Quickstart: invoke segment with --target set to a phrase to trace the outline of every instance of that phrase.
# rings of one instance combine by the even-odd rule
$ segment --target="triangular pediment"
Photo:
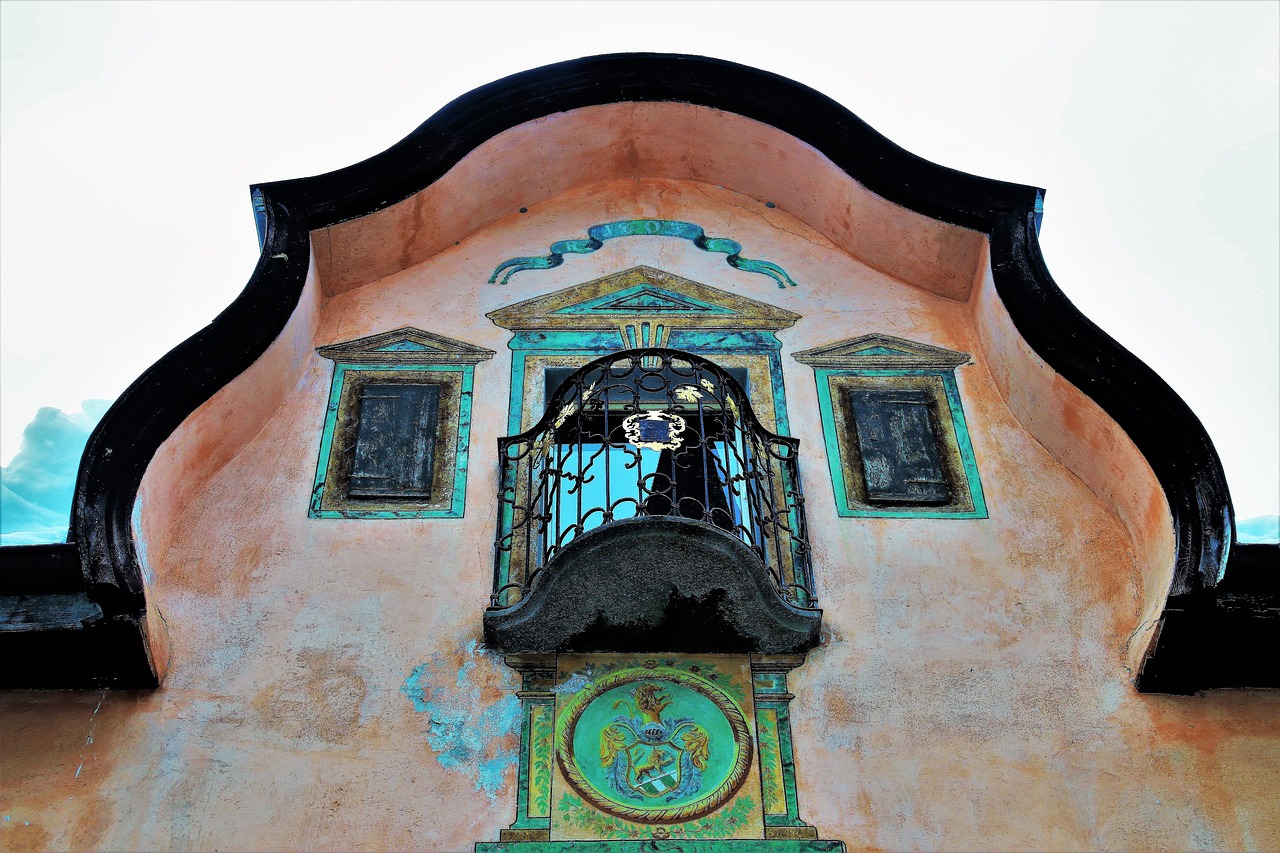
[[[556,328],[565,329],[617,328],[620,318],[657,318],[669,328],[696,328],[779,329],[791,327],[801,316],[777,306],[744,297],[647,266],[640,266],[502,308],[486,315],[501,327],[516,330]]]
[[[563,314],[626,314],[659,312],[664,313],[675,312],[697,314],[734,314],[730,308],[703,301],[686,294],[651,285],[637,285],[619,292],[606,294],[600,297],[572,304],[559,309],[554,313]]]
[[[467,343],[412,327],[398,329],[319,348],[318,353],[322,356],[339,362],[356,363],[387,362],[429,364],[475,364],[492,358],[494,352]]]
[[[879,333],[872,333],[796,353],[792,356],[797,361],[817,367],[832,368],[929,368],[951,369],[967,362],[971,358],[968,354]]]

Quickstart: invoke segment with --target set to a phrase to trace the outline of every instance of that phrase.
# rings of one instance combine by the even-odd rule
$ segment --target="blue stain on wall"
[[[515,694],[516,685],[513,674],[484,650],[475,639],[465,647],[462,667],[440,654],[414,668],[406,678],[400,689],[413,705],[415,711],[426,716],[427,727],[424,731],[428,745],[443,768],[469,776],[479,790],[493,800],[502,786],[506,768],[516,766],[519,746],[512,737],[520,731],[521,705]],[[482,659],[501,682],[502,698],[486,706],[481,703],[486,684],[477,682],[477,667]]]
[[[587,664],[583,671],[575,672],[561,684],[552,689],[553,693],[571,695],[591,687],[595,667],[591,664]]]
[[[779,288],[798,285],[784,269],[772,262],[741,257],[742,246],[733,239],[708,237],[703,228],[695,224],[681,221],[656,219],[633,219],[600,224],[587,229],[588,238],[584,240],[563,240],[552,243],[546,256],[513,257],[498,265],[488,282],[506,284],[514,273],[526,270],[550,269],[563,264],[565,254],[589,254],[601,248],[606,240],[630,236],[651,236],[674,237],[688,240],[703,251],[725,254],[727,263],[733,268],[768,276],[775,280]]]

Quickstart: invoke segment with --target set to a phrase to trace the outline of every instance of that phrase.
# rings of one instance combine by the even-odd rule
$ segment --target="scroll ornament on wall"
[[[780,288],[798,285],[783,268],[769,261],[741,257],[742,245],[732,239],[707,236],[702,227],[688,222],[658,219],[632,219],[596,225],[587,229],[588,238],[584,240],[564,240],[551,243],[548,255],[511,258],[499,264],[488,281],[505,285],[514,274],[526,270],[550,269],[562,265],[565,254],[589,254],[601,248],[606,240],[618,237],[637,236],[652,236],[675,237],[691,241],[698,249],[709,252],[726,254],[726,262],[733,268],[774,278]]]

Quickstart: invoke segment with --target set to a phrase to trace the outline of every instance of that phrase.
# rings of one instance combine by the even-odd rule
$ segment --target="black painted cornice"
[[[77,547],[90,598],[108,614],[140,613],[144,605],[141,573],[130,520],[142,476],[161,443],[191,412],[250,365],[279,334],[298,303],[308,269],[309,231],[386,208],[432,184],[475,148],[502,131],[552,113],[617,102],[685,102],[736,113],[773,126],[816,148],[855,180],[886,199],[937,220],[984,232],[990,236],[996,290],[1022,336],[1042,359],[1098,403],[1125,430],[1150,463],[1168,499],[1177,543],[1172,595],[1211,592],[1222,572],[1233,528],[1232,508],[1221,464],[1204,427],[1177,394],[1149,368],[1078,312],[1049,276],[1036,240],[1042,190],[966,174],[931,163],[893,144],[831,98],[779,75],[716,59],[664,54],[621,54],[563,62],[504,78],[456,99],[388,151],[347,168],[319,176],[254,186],[262,243],[262,255],[244,291],[222,314],[147,370],[113,405],[89,440],[80,467],[68,539]]]

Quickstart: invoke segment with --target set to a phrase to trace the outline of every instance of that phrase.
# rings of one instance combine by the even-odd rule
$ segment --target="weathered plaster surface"
[[[973,317],[986,358],[984,363],[1007,405],[1024,426],[1117,514],[1132,539],[1139,573],[1140,615],[1126,643],[1126,664],[1135,674],[1149,646],[1172,581],[1174,542],[1168,503],[1151,469],[1127,435],[1099,406],[1045,364],[1020,337],[996,292],[989,262],[982,267],[982,279],[972,301]],[[1081,571],[1107,573],[1112,568],[1105,563],[1081,567]]]
[[[275,416],[285,397],[303,377],[305,368],[314,360],[314,340],[322,297],[317,281],[314,253],[299,305],[276,340],[236,381],[222,388],[175,430],[159,449],[142,482],[134,509],[133,526],[145,579],[151,581],[151,558],[164,562],[164,553],[152,551],[152,531],[164,531],[172,523],[174,515],[187,508],[191,495],[228,462]],[[167,540],[161,532],[154,539],[161,544]]]
[[[740,208],[739,214],[762,219],[783,230],[795,218],[808,224],[849,253],[894,276],[955,299],[967,298],[984,241],[977,233],[941,223],[886,201],[855,182],[817,151],[773,127],[737,115],[686,103],[626,103],[590,107],[544,117],[501,133],[471,152],[444,178],[410,198],[370,216],[341,223],[316,234],[316,253],[326,294],[338,293],[408,268],[523,207],[529,208],[597,181],[615,179],[665,179],[734,188],[744,197],[731,203]],[[791,216],[763,207],[768,200]],[[604,215],[584,225],[610,220]]]
[[[798,435],[826,641],[790,677],[801,816],[853,849],[1273,848],[1280,846],[1280,697],[1246,691],[1176,699],[1135,693],[1127,649],[1169,554],[1151,473],[1103,415],[1017,347],[985,284],[968,302],[879,272],[780,207],[702,182],[639,178],[591,183],[543,200],[362,287],[312,280],[295,321],[261,361],[193,414],[147,472],[139,528],[147,544],[152,599],[168,620],[173,662],[163,688],[149,693],[10,693],[0,696],[0,843],[12,849],[468,849],[475,840],[492,840],[514,817],[512,674],[477,646],[492,567],[496,440],[505,430],[510,369],[506,333],[484,317],[495,308],[643,263],[804,315],[780,336],[792,433]],[[408,324],[500,352],[476,367],[472,459],[463,519],[309,520],[307,510],[332,367],[313,348]],[[873,330],[974,354],[957,375],[991,518],[977,520],[840,518],[835,511],[811,368],[789,358],[791,353]],[[677,239],[621,238],[552,270],[524,273],[505,288],[484,284],[494,265],[600,222],[641,216],[692,221],[783,265],[800,286],[783,291]]]

